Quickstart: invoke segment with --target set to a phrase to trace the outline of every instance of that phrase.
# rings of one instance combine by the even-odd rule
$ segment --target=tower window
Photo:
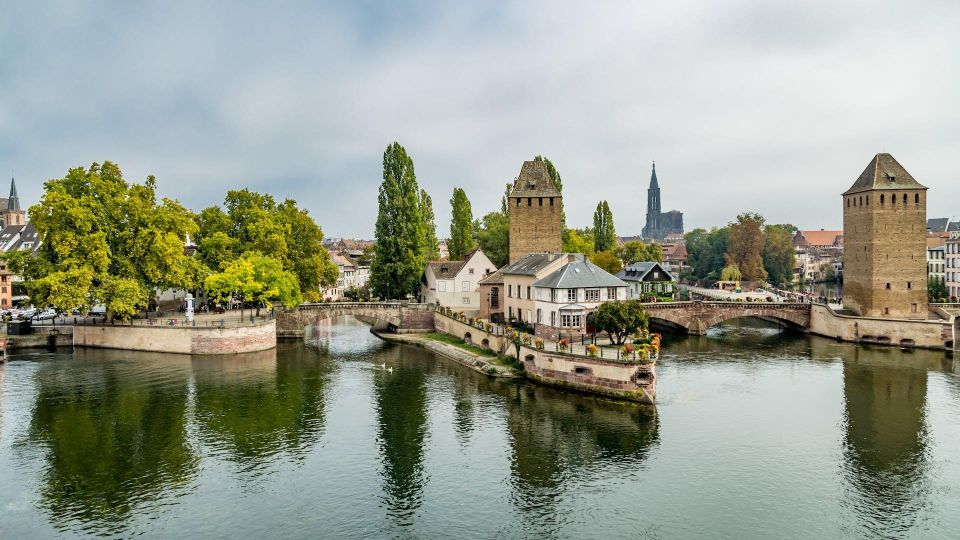
[[[528,207],[531,206],[532,206],[532,198],[528,197],[527,199]]]
[[[907,289],[912,289],[912,282],[907,282]]]
[[[915,195],[915,205],[919,207],[920,202],[920,198],[918,193],[916,194]]]
[[[859,198],[858,204],[862,207],[863,205],[863,198],[861,195]]]
[[[908,201],[908,198],[906,193],[904,193],[903,196],[903,204],[906,205]]]
[[[886,289],[891,289],[891,285],[890,283],[886,283]]]
[[[519,207],[521,203],[521,199],[518,197],[516,200],[516,206]]]
[[[893,194],[891,198],[891,205],[893,206],[897,205],[896,204],[897,199],[896,194]]]
[[[882,208],[884,206],[884,202],[885,196],[882,194],[881,193],[880,200],[880,204]]]
[[[866,204],[869,208],[870,203],[869,196],[868,194],[866,197]]]
[[[846,202],[847,202],[847,207],[850,208],[850,199],[848,198]]]
[[[554,199],[555,198],[551,197],[549,199],[550,202],[550,206],[554,206]]]
[[[543,199],[541,196],[539,199],[539,206],[543,206]]]

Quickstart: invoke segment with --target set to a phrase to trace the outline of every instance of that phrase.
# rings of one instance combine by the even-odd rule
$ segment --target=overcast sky
[[[396,139],[414,158],[419,183],[433,195],[439,236],[448,236],[451,192],[456,185],[467,190],[476,217],[498,208],[504,184],[516,177],[523,161],[539,153],[550,157],[563,176],[565,206],[570,226],[591,225],[594,206],[603,198],[610,202],[619,235],[639,234],[643,225],[651,161],[656,161],[664,209],[684,211],[686,229],[724,224],[741,211],[759,211],[771,222],[790,222],[802,228],[841,228],[841,192],[848,188],[876,152],[889,151],[930,191],[929,217],[960,215],[960,2],[805,1],[535,2],[349,2],[324,7],[318,2],[105,2],[0,1],[0,179],[14,172],[24,206],[37,202],[45,179],[62,176],[69,167],[107,160],[118,162],[131,182],[156,174],[161,192],[196,210],[221,202],[226,189],[245,187],[295,199],[311,211],[328,236],[372,237],[383,148]]]

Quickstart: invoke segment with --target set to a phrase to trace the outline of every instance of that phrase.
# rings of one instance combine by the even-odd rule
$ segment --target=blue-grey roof
[[[501,275],[535,275],[553,262],[561,257],[565,257],[571,254],[558,253],[530,253],[521,258],[513,263],[509,264],[500,270]],[[583,254],[572,254],[575,258],[583,259]]]
[[[534,287],[549,288],[564,288],[617,287],[625,287],[626,283],[592,263],[581,259],[566,264],[559,269],[534,283]]]
[[[946,232],[949,222],[949,218],[931,218],[927,220],[927,227],[928,231],[933,232]]]
[[[617,274],[618,278],[625,281],[643,281],[648,274],[655,268],[663,272],[667,276],[666,280],[659,281],[675,281],[673,276],[662,264],[655,262],[637,262],[627,266]]]
[[[956,231],[960,231],[960,221],[952,221],[948,226],[947,231],[950,232]]]

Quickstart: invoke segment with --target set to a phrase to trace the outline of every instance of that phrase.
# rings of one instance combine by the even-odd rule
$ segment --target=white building
[[[944,281],[945,279],[946,246],[942,244],[941,246],[929,247],[927,249],[927,261],[928,279],[935,279],[939,281]]]
[[[480,313],[480,290],[479,281],[496,271],[496,267],[478,247],[459,261],[436,261],[428,263],[421,280],[421,292],[422,300],[427,303],[436,303],[474,316]]]
[[[627,283],[627,299],[643,299],[652,295],[665,296],[673,296],[675,277],[658,262],[638,262],[627,266],[617,274],[617,277]]]
[[[321,289],[321,298],[328,301],[337,301],[343,299],[346,292],[352,289],[361,289],[366,285],[369,279],[369,266],[360,264],[354,260],[337,253],[330,254],[332,260],[337,266],[339,271],[337,280],[334,286],[326,289]]]
[[[960,231],[951,231],[950,236],[945,245],[945,265],[944,269],[946,280],[946,286],[950,297],[950,301],[955,302],[960,298]]]
[[[604,302],[627,299],[627,283],[585,259],[575,257],[561,267],[533,283],[535,294],[534,308],[535,312],[536,333],[555,340],[559,333],[577,332],[582,333],[586,332],[586,316]]]

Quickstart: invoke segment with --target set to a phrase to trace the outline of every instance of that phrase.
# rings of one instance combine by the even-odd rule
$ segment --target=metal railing
[[[132,318],[127,320],[107,319],[103,317],[89,317],[77,316],[59,317],[52,319],[32,320],[31,324],[35,327],[66,326],[107,326],[118,327],[125,326],[134,327],[209,328],[214,327],[225,328],[261,324],[275,319],[275,315],[272,311],[259,316],[245,313],[243,315],[226,313],[218,318],[207,315],[188,321],[185,316],[174,317],[164,314],[142,318]]]

